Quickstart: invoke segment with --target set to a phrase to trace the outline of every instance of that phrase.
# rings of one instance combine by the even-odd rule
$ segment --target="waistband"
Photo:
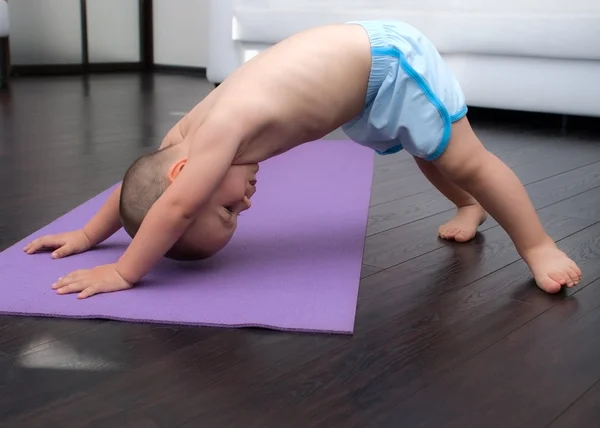
[[[377,48],[385,48],[390,46],[389,36],[387,31],[386,24],[380,21],[350,21],[346,24],[353,24],[361,26],[365,31],[369,37],[372,55],[371,56],[371,66],[366,97],[365,98],[365,108],[372,104],[382,83],[383,83],[389,71],[389,65],[390,57],[386,55],[374,55],[373,50]]]

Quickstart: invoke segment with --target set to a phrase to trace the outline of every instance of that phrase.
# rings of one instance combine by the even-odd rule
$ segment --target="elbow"
[[[169,208],[171,215],[177,222],[183,222],[188,223],[194,220],[197,214],[197,209],[191,204],[187,201],[174,201]]]
[[[171,223],[176,229],[181,225],[187,224],[193,221],[197,215],[197,208],[191,203],[189,198],[186,198],[179,195],[168,194],[167,192],[157,201],[152,209],[157,217],[156,218],[163,222]]]

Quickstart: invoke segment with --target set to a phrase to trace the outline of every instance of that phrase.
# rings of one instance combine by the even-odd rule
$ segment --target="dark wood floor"
[[[436,225],[452,216],[451,205],[436,193],[405,154],[377,158],[355,333],[352,337],[284,333],[255,329],[182,328],[114,322],[0,317],[0,426],[7,427],[233,427],[532,427],[599,427],[600,408],[600,132],[577,124],[562,133],[560,118],[502,115],[493,119],[476,111],[471,120],[488,148],[509,164],[524,182],[549,233],[580,264],[585,276],[579,288],[551,297],[536,289],[505,233],[491,220],[474,242],[466,245],[451,245],[436,239]],[[202,79],[169,75],[101,75],[86,79],[76,77],[32,78],[12,81],[11,92],[0,93],[0,249],[8,246],[116,182],[133,159],[157,145],[169,127],[211,89]]]

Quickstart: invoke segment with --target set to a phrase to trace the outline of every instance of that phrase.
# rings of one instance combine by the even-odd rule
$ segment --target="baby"
[[[129,247],[116,263],[70,273],[52,284],[59,294],[78,292],[80,298],[129,288],[142,279],[163,256],[181,259],[196,259],[210,256],[225,246],[234,232],[238,214],[249,207],[255,188],[258,164],[307,142],[317,140],[339,127],[354,141],[383,154],[395,153],[403,149],[412,155],[425,176],[457,207],[456,217],[438,230],[441,237],[462,242],[472,239],[488,211],[508,233],[541,289],[549,293],[578,284],[582,271],[562,252],[545,232],[523,186],[508,167],[484,148],[469,124],[464,96],[456,80],[431,42],[413,27],[400,22],[370,21],[324,26],[301,32],[271,47],[244,64],[215,89],[169,132],[158,151],[136,161],[127,172],[122,184],[82,230],[40,238],[26,246],[25,251],[32,254],[42,248],[54,248],[53,257],[62,257],[86,250],[106,239],[123,226],[133,238]]]

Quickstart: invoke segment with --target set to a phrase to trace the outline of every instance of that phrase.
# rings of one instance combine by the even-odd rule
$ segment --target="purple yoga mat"
[[[26,243],[38,236],[81,228],[107,198],[110,189],[73,210],[0,254],[0,313],[9,314],[83,318],[102,318],[131,321],[230,327],[260,327],[285,330],[350,334],[353,330],[373,170],[373,151],[347,141],[320,141],[304,145],[262,164],[252,208],[241,215],[237,233],[227,247],[213,258],[199,262],[176,262],[165,259],[141,282],[131,290],[97,295],[85,300],[77,300],[76,294],[59,296],[50,288],[55,279],[74,270],[115,262],[131,240],[122,230],[93,251],[59,260],[51,260],[49,253],[26,255],[22,249]]]

